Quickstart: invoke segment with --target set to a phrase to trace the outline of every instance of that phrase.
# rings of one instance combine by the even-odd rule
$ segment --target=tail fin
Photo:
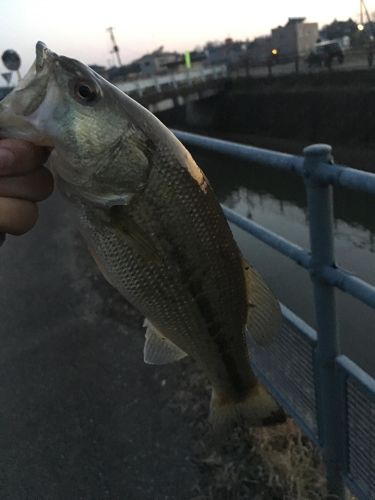
[[[259,382],[251,390],[247,397],[239,403],[219,395],[213,390],[210,407],[209,421],[214,431],[224,432],[237,424],[246,424],[250,426],[267,426],[279,424],[286,421],[286,415],[282,409],[274,399]]]

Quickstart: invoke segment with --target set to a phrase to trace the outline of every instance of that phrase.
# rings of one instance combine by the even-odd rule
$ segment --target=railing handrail
[[[182,142],[187,142],[192,146],[196,146],[201,147],[209,151],[218,152],[237,158],[237,159],[260,164],[264,166],[280,169],[286,171],[293,172],[301,176],[304,176],[303,166],[304,162],[303,156],[288,154],[238,143],[178,130],[171,130]],[[371,194],[375,194],[375,174],[368,172],[355,169],[345,165],[325,163],[320,163],[318,170],[313,174],[321,181],[335,186],[339,186],[363,191]]]
[[[375,174],[361,171],[341,165],[334,165],[331,160],[331,147],[321,143],[304,149],[304,156],[291,155],[176,130],[172,130],[179,139],[189,146],[197,146],[211,152],[224,154],[238,159],[300,175],[305,180],[309,218],[311,250],[306,250],[223,205],[224,213],[228,220],[309,271],[313,283],[317,328],[316,332],[293,312],[282,306],[282,313],[287,322],[313,347],[312,382],[315,392],[313,399],[315,423],[312,427],[301,412],[293,411],[293,400],[288,399],[288,392],[282,393],[276,380],[269,379],[270,363],[268,356],[259,352],[262,365],[258,366],[256,355],[252,357],[253,368],[261,380],[286,409],[290,410],[297,423],[323,450],[326,463],[328,492],[344,499],[344,483],[362,499],[368,499],[368,491],[373,492],[374,485],[350,474],[349,455],[354,453],[355,467],[358,467],[358,457],[366,440],[363,428],[368,420],[367,413],[359,413],[362,423],[357,431],[346,408],[351,408],[351,413],[361,411],[362,406],[357,407],[353,399],[349,399],[349,379],[357,384],[359,393],[351,397],[363,397],[363,393],[371,395],[365,401],[375,401],[375,380],[346,356],[340,354],[335,301],[335,288],[339,289],[375,309],[375,287],[335,264],[333,228],[333,185],[365,192],[375,197]],[[375,474],[373,461],[368,465],[361,461],[361,465],[367,474]],[[354,432],[359,441],[353,452],[353,441],[347,440],[347,435]],[[317,424],[318,434],[312,429]],[[297,337],[293,337],[293,342],[297,343]]]
[[[227,72],[227,66],[224,64],[208,67],[185,69],[184,71],[176,72],[169,72],[166,74],[157,74],[133,80],[117,81],[114,84],[121,90],[127,93],[136,92],[141,96],[146,89],[155,88],[158,92],[162,92],[162,86],[166,85],[171,86],[177,86],[178,83],[190,83],[194,80],[206,79],[206,77],[212,77],[217,78],[221,76],[226,78]]]
[[[306,269],[310,269],[311,265],[311,256],[310,252],[267,229],[253,221],[222,205],[222,208],[228,220],[232,222],[246,231],[292,260],[299,265]],[[335,265],[323,267],[317,274],[318,276],[330,285],[338,288],[342,291],[365,303],[370,307],[375,308],[375,287],[351,273]]]
[[[181,141],[188,141],[190,145],[198,146],[211,151],[219,151],[252,162],[257,162],[270,166],[296,172],[303,177],[303,157],[291,155],[254,147],[180,131],[172,130]],[[223,205],[222,207],[227,219],[267,244],[306,269],[311,269],[311,254],[308,250],[304,249]],[[375,286],[359,278],[352,273],[335,265],[330,265],[316,271],[319,277],[328,284],[335,287],[361,301],[365,303],[370,307],[375,308]],[[320,180],[343,186],[342,178],[345,178],[345,186],[349,188],[360,189],[375,195],[375,174],[359,171],[348,167],[321,162],[315,175]],[[350,171],[349,175],[345,176],[346,172],[339,172],[342,168]],[[328,171],[333,168],[335,172],[333,176]],[[272,164],[267,163],[268,158],[272,158]],[[220,149],[215,149],[218,144]]]

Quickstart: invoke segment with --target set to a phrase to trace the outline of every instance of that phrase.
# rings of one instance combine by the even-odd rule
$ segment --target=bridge
[[[190,102],[195,101],[213,96],[224,89],[224,84],[228,75],[228,67],[224,64],[204,68],[194,69],[190,69],[183,72],[174,73],[172,72],[165,75],[156,75],[152,77],[113,83],[119,88],[154,113],[165,111],[175,107],[184,105]],[[0,87],[0,100],[6,96],[14,87]]]
[[[156,113],[168,110],[177,106],[181,106],[190,102],[206,98],[216,94],[223,90],[228,71],[226,65],[217,65],[211,67],[196,69],[192,69],[177,73],[170,73],[166,75],[156,75],[151,78],[138,79],[133,81],[119,82],[114,84],[120,89],[138,101],[152,112]]]
[[[308,67],[305,57],[291,58],[275,58],[252,64],[247,60],[241,60],[235,64],[220,64],[197,68],[193,68],[178,72],[171,72],[146,78],[139,78],[123,81],[114,81],[116,86],[154,113],[162,112],[185,104],[215,95],[223,90],[226,81],[247,78],[278,77],[298,73],[307,75],[321,72],[326,73],[328,69],[323,66],[312,69]],[[369,65],[369,51],[364,49],[346,50],[344,64],[335,64],[330,70],[343,72],[368,69],[372,67],[372,58]],[[11,87],[0,87],[0,100],[13,89]]]

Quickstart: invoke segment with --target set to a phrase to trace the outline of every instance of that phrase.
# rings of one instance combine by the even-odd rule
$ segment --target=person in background
[[[37,147],[23,140],[9,139],[0,139],[0,233],[8,233],[14,235],[21,235],[31,229],[36,223],[38,216],[37,202],[46,199],[53,191],[53,178],[51,174],[43,165],[48,158],[49,152],[47,148]]]

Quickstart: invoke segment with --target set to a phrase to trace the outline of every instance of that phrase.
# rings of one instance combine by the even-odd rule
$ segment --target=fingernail
[[[0,148],[0,172],[6,170],[11,169],[13,165],[14,160],[14,156],[12,152],[11,151],[4,148]]]

